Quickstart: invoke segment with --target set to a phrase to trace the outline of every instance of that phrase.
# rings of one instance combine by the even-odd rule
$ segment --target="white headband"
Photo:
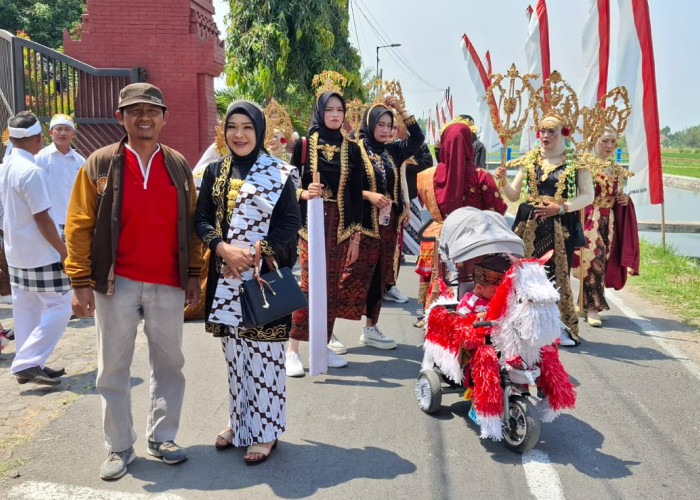
[[[20,139],[34,136],[42,133],[42,129],[41,125],[38,121],[28,128],[20,128],[8,127],[9,137],[14,138]]]
[[[75,126],[73,120],[64,116],[56,115],[52,118],[50,124],[49,129],[51,129],[55,126],[60,125],[65,125],[71,127],[75,131]]]

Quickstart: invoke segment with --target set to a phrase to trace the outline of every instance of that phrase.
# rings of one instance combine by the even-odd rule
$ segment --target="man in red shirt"
[[[196,201],[196,191],[188,163],[180,153],[157,142],[168,115],[161,90],[147,83],[135,83],[121,89],[117,118],[128,134],[121,141],[94,152],[78,172],[68,209],[65,232],[68,251],[66,270],[74,290],[73,308],[78,317],[96,315],[98,354],[97,388],[103,399],[103,428],[109,454],[100,471],[101,479],[109,480],[121,478],[135,457],[133,445],[136,440],[130,402],[130,370],[138,324],[143,317],[152,371],[146,451],[169,465],[187,460],[187,451],[173,442],[178,429],[185,385],[182,348],[183,304],[197,304],[200,292],[199,278],[202,261],[199,241],[193,229],[193,217]]]

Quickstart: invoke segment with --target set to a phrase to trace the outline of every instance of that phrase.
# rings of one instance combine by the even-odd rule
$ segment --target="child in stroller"
[[[544,422],[553,419],[560,409],[574,407],[575,393],[554,346],[563,328],[556,305],[559,295],[545,275],[544,264],[549,257],[519,260],[515,256],[523,255],[523,242],[509,228],[503,217],[498,214],[466,207],[456,211],[445,220],[440,237],[440,257],[469,264],[474,274],[481,274],[496,258],[492,254],[510,254],[515,262],[507,271],[493,298],[483,319],[472,312],[464,315],[454,311],[456,303],[454,299],[440,298],[434,301],[427,313],[422,371],[416,386],[416,395],[423,410],[429,413],[440,408],[441,377],[460,384],[473,380],[472,405],[477,414],[482,436],[498,440],[504,438],[511,449],[521,452],[535,445],[539,435],[539,419],[533,420],[534,406],[530,400],[529,385],[534,384],[543,389],[544,399],[538,402]],[[464,295],[467,302],[472,295]],[[501,261],[501,269],[507,265]]]

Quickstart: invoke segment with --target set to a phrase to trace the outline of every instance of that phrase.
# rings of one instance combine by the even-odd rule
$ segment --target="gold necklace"
[[[322,145],[318,145],[317,147],[322,153],[325,159],[330,162],[332,160],[336,153],[340,151],[340,147],[330,144],[324,144]]]

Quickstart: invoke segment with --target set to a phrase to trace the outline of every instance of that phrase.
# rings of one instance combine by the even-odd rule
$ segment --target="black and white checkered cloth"
[[[24,290],[42,292],[46,291],[65,292],[71,290],[70,280],[64,272],[61,262],[56,263],[32,269],[22,269],[8,266],[10,279],[12,285]]]

